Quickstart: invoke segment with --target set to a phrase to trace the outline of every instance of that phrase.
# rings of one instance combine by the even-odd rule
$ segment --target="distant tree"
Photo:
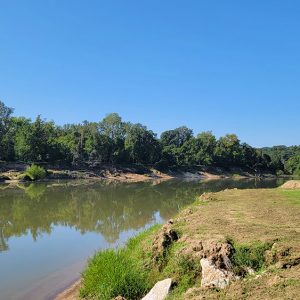
[[[156,138],[156,135],[150,130],[140,124],[135,124],[128,127],[125,143],[125,150],[128,151],[131,162],[151,164],[157,162],[160,157],[160,147],[159,143]]]
[[[101,132],[102,133],[107,136],[112,140],[115,141],[119,139],[122,140],[125,138],[126,129],[125,126],[126,126],[121,117],[116,113],[111,113],[106,116],[99,124],[99,128]]]
[[[160,140],[163,146],[169,146],[180,147],[186,142],[193,137],[193,131],[185,126],[183,126],[175,129],[166,131],[161,134]]]
[[[0,160],[7,160],[13,158],[12,147],[13,149],[13,140],[10,134],[11,116],[13,112],[13,108],[7,107],[1,100],[0,103]]]
[[[288,159],[285,164],[285,169],[288,174],[300,176],[300,154],[293,156]]]
[[[199,160],[201,164],[205,165],[209,165],[213,163],[214,159],[214,154],[217,142],[215,137],[210,130],[206,132],[203,132],[198,135],[197,138],[201,146],[198,153]]]
[[[217,143],[215,151],[216,158],[218,163],[222,165],[231,165],[231,164],[235,165],[240,163],[241,157],[241,149],[240,142],[238,138],[235,134],[228,134],[223,137],[220,138]]]
[[[85,121],[79,124],[70,124],[59,126],[45,120],[38,116],[33,123],[30,119],[12,116],[13,110],[0,101],[0,161],[17,160],[31,162],[39,162],[44,161],[48,162],[63,161],[77,165],[81,163],[95,161],[103,163],[125,163],[129,162],[151,164],[161,168],[202,165],[231,166],[238,166],[251,169],[256,172],[267,171],[280,173],[284,171],[290,174],[299,174],[298,160],[300,155],[300,146],[293,146],[289,147],[282,145],[257,149],[245,143],[241,144],[236,134],[229,134],[217,140],[211,132],[203,132],[194,137],[192,130],[184,126],[163,132],[158,140],[155,133],[140,124],[134,124],[123,122],[121,117],[116,113],[111,113],[98,123]]]
[[[43,120],[38,116],[35,121],[36,122],[31,123],[28,119],[19,120],[20,125],[18,127],[15,136],[15,143],[14,147],[17,158],[26,161],[52,161],[56,159],[59,155],[59,151],[57,143],[57,135],[56,128],[53,122],[47,122]]]
[[[258,164],[260,161],[258,157],[258,153],[257,153],[256,149],[245,143],[242,143],[240,147],[241,152],[240,159],[240,164],[242,167],[246,167],[250,168],[254,170],[258,167]]]
[[[101,134],[108,137],[110,146],[109,162],[112,163],[121,162],[126,160],[125,145],[126,123],[123,122],[120,116],[116,113],[111,113],[104,118],[99,124],[99,130]]]

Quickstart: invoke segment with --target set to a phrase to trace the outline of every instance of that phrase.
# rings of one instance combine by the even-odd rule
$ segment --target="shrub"
[[[26,169],[25,175],[29,177],[30,179],[34,181],[35,180],[41,179],[46,177],[46,170],[42,167],[38,166],[34,164],[31,165],[31,166]]]
[[[140,299],[145,293],[149,287],[148,286],[146,275],[144,271],[136,259],[131,256],[125,248],[120,250],[106,250],[99,252],[89,261],[87,269],[83,272],[83,287],[80,292],[81,297],[88,297],[105,300],[109,300],[120,295],[128,299]]]

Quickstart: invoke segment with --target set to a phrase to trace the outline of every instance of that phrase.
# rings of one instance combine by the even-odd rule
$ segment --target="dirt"
[[[280,187],[283,189],[300,189],[300,180],[290,180],[286,182]]]
[[[275,176],[270,174],[254,174],[248,171],[233,167],[229,169],[214,167],[201,167],[187,168],[172,170],[167,170],[163,172],[149,166],[135,165],[127,165],[129,166],[120,165],[85,164],[80,167],[72,167],[65,165],[59,167],[47,164],[41,164],[48,172],[47,177],[43,181],[58,179],[71,179],[108,180],[112,181],[133,182],[156,180],[165,180],[173,178],[178,178],[188,180],[195,180],[228,178],[232,177],[237,179],[242,178],[264,177],[268,178]],[[24,180],[22,175],[28,166],[27,164],[21,163],[10,163],[0,162],[0,182],[19,182]]]
[[[53,299],[56,300],[76,300],[80,299],[79,296],[79,290],[81,286],[81,280],[78,280],[65,290],[59,294]]]

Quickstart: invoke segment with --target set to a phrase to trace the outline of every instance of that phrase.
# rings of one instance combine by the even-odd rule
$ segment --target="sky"
[[[104,1],[28,0],[0,0],[0,99],[8,106],[15,108],[15,115],[34,119],[38,114],[59,124],[80,122],[84,120],[100,121],[107,113],[118,112],[125,121],[140,122],[159,134],[163,131],[185,125],[193,129],[195,134],[211,129],[217,137],[230,133],[236,133],[241,140],[257,147],[282,144],[289,145],[300,144],[300,0],[254,0],[250,1],[230,0],[190,0],[186,1],[170,0],[108,0]]]

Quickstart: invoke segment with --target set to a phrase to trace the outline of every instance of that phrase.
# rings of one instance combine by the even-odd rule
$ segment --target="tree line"
[[[112,113],[108,115],[99,122],[91,122],[85,121],[79,124],[67,124],[60,127],[51,121],[47,121],[38,116],[33,120],[23,117],[17,117],[12,114],[14,110],[0,101],[0,161],[46,162],[51,163],[60,161],[74,166],[89,162],[97,162],[103,164],[138,164],[153,165],[160,169],[200,166],[218,166],[222,167],[235,166],[249,169],[256,172],[268,170],[274,172],[300,173],[300,147],[277,147],[257,149],[245,143],[241,143],[236,134],[228,134],[218,139],[209,131],[194,135],[192,129],[182,126],[175,129],[164,131],[159,137],[145,126],[139,123],[135,124],[123,121],[117,113]]]

